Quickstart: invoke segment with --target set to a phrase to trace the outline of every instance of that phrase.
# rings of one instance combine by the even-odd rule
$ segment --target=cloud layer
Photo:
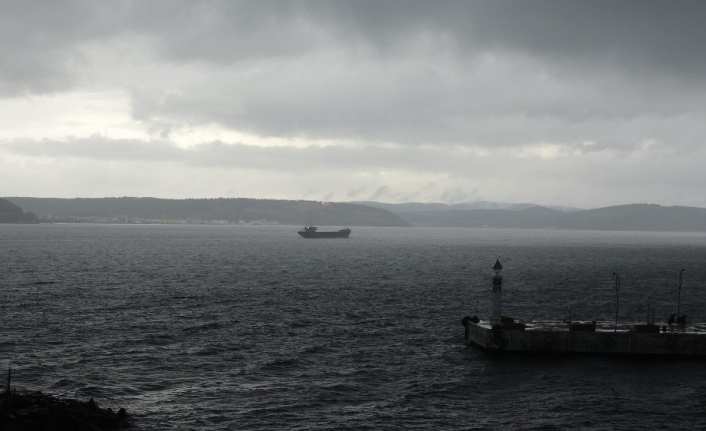
[[[639,201],[706,206],[700,191],[706,184],[699,162],[704,159],[706,104],[706,27],[700,22],[706,11],[704,2],[571,2],[546,0],[535,2],[324,1],[196,2],[27,2],[0,5],[0,110],[6,120],[0,120],[0,195],[75,196],[148,196],[171,197],[231,196],[354,200],[358,199],[448,201],[483,199],[590,207]],[[98,172],[120,172],[120,181],[86,181]],[[48,187],[41,176],[53,177],[57,187]]]

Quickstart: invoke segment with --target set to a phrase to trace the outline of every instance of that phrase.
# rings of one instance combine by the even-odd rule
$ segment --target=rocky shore
[[[0,395],[0,431],[43,431],[47,430],[66,431],[102,431],[126,429],[131,427],[126,410],[121,408],[116,412],[109,408],[105,409],[100,408],[92,398],[85,402],[72,399],[63,399],[38,392],[22,392],[5,390]]]

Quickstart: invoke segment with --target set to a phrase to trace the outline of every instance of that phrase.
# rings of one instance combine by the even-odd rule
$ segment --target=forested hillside
[[[168,199],[124,197],[118,198],[83,198],[69,199],[13,197],[7,199],[39,215],[40,221],[51,222],[155,223],[165,222],[214,223],[266,223],[300,225],[312,223],[323,226],[341,226],[347,224],[353,226],[404,226],[408,224],[398,216],[386,210],[357,204],[296,200],[298,201],[237,198],[231,199]]]

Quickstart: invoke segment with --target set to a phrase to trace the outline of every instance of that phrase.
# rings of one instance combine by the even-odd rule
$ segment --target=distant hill
[[[567,213],[543,207],[536,206],[519,210],[501,209],[452,210],[432,211],[402,212],[398,214],[413,226],[436,227],[483,227],[506,228],[523,228],[527,229],[538,228],[552,228],[561,217]]]
[[[680,206],[665,207],[651,204],[636,204],[616,206],[587,210],[579,210],[568,208],[557,209],[521,204],[499,208],[459,209],[458,205],[450,206],[443,204],[382,204],[382,207],[396,213],[413,226],[438,227],[471,227],[516,228],[530,229],[535,228],[585,230],[667,231],[685,231],[702,232],[706,231],[706,209]]]
[[[706,209],[701,208],[678,206],[665,207],[654,204],[631,204],[626,205],[607,207],[589,210],[568,214],[558,220],[556,227],[566,229],[606,230],[677,231],[706,231]]]
[[[353,226],[406,226],[409,224],[397,215],[384,209],[349,203],[333,203],[301,200],[297,201],[239,198],[233,199],[186,199],[182,200],[168,199],[124,197],[118,198],[83,198],[69,199],[47,198],[9,197],[8,200],[39,215],[40,221],[51,222],[149,223],[172,222],[205,223],[270,223],[295,225],[314,224],[321,226],[341,226],[347,224]]]
[[[519,211],[538,206],[536,204],[528,203],[521,203],[517,204],[509,203],[482,201],[477,201],[451,204],[439,203],[418,203],[414,202],[410,203],[392,204],[382,203],[371,201],[354,202],[354,203],[381,208],[397,213],[440,211],[479,210],[502,210]],[[565,212],[581,211],[579,208],[551,206],[547,208]]]
[[[381,208],[397,213],[423,212],[436,211],[448,211],[490,209],[519,210],[534,206],[534,204],[513,204],[481,201],[451,204],[439,203],[419,203],[413,202],[409,203],[393,204],[382,203],[371,201],[363,201],[354,203]]]
[[[460,204],[420,203],[390,204],[373,202],[339,203],[238,198],[234,199],[186,199],[182,200],[147,198],[86,198],[68,199],[12,197],[0,200],[0,222],[28,223],[40,221],[49,222],[146,223],[196,223],[219,224],[265,223],[295,225],[315,224],[321,226],[368,226],[391,227],[415,226],[422,227],[447,227],[598,230],[706,232],[706,209],[680,206],[665,207],[652,204],[633,204],[586,210],[560,207],[549,208],[530,204],[510,204],[487,202],[472,202]],[[32,212],[23,213],[22,208]]]
[[[38,223],[37,216],[30,212],[24,213],[22,208],[5,199],[0,198],[0,223]]]

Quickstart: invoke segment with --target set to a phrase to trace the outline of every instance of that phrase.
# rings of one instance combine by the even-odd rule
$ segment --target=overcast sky
[[[702,1],[299,1],[21,1],[0,3],[0,196],[78,197],[145,196],[168,198],[233,197],[343,201],[375,200],[383,202],[460,202],[482,200],[589,208],[637,202],[706,207],[706,2]]]

